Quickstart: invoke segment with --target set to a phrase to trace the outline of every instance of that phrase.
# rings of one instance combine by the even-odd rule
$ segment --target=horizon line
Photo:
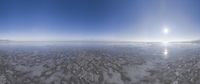
[[[145,42],[149,42],[156,43],[165,42],[163,41],[144,41],[134,40],[136,41],[130,40],[42,40],[44,41],[40,40],[31,40],[33,41],[29,40],[1,40],[0,38],[0,42],[104,42],[108,43],[106,42],[113,43],[130,43],[134,42],[132,43],[136,42],[134,43],[138,42],[142,42],[140,43]],[[200,42],[200,40],[183,40],[179,41],[166,41],[171,43],[182,42]]]

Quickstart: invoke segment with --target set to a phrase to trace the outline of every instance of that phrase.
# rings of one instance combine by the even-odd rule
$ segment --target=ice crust
[[[163,46],[160,44],[146,44],[142,43],[140,44],[116,44],[86,45],[82,44],[76,45],[67,44],[57,45],[45,45],[41,46],[33,45],[0,45],[0,84],[200,84],[200,44],[172,44],[169,46]],[[167,58],[163,53],[165,49],[169,50]]]

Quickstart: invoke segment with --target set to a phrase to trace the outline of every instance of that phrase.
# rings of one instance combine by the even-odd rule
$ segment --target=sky
[[[200,0],[0,0],[0,39],[12,40],[27,41],[47,41],[51,40],[56,41],[82,40],[109,41],[164,41],[162,40],[172,41],[193,40],[200,39],[200,4]],[[169,31],[166,35],[163,31],[166,27]]]

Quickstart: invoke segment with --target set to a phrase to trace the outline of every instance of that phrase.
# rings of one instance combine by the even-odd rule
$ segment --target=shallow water
[[[200,44],[184,43],[172,43],[165,45],[158,43],[6,43],[0,45],[0,83],[3,84],[200,84]]]

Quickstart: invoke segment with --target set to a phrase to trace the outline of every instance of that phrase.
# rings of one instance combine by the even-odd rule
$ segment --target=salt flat
[[[188,43],[169,43],[168,45],[164,45],[160,43],[4,43],[0,45],[0,84],[200,84],[200,44]]]

